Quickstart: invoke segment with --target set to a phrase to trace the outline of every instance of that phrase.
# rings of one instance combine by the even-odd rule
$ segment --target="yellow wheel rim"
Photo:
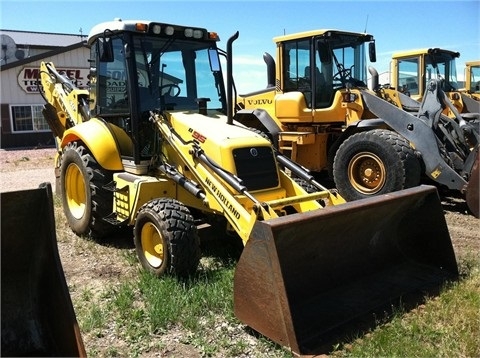
[[[386,170],[384,165],[380,158],[372,153],[362,152],[354,156],[350,162],[348,168],[348,175],[350,182],[355,189],[363,194],[370,195],[377,193],[383,188],[386,180]]]
[[[148,222],[142,227],[141,234],[141,242],[144,255],[149,265],[155,268],[159,268],[163,263],[165,259],[164,240],[157,228],[154,224]]]
[[[84,178],[80,169],[76,164],[70,164],[67,168],[65,175],[65,189],[66,197],[68,208],[73,217],[77,219],[81,219],[84,216],[86,208],[86,187]]]

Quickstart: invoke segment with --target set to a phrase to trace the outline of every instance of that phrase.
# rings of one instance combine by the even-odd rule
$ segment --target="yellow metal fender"
[[[66,130],[60,144],[61,148],[65,147],[70,142],[80,140],[86,145],[93,155],[95,159],[104,169],[111,170],[123,170],[123,166],[120,153],[132,153],[132,144],[131,140],[128,136],[121,128],[97,118],[93,118],[88,121],[84,122]]]

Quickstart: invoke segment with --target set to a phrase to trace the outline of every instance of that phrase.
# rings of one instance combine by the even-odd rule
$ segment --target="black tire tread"
[[[340,154],[347,147],[353,148],[364,143],[372,143],[388,151],[391,147],[396,154],[397,161],[385,163],[391,175],[389,184],[377,194],[381,194],[396,190],[400,190],[418,185],[420,181],[421,171],[420,163],[418,159],[415,151],[410,145],[408,141],[397,133],[386,129],[375,129],[370,131],[360,132],[355,134],[345,140],[339,148]],[[338,156],[335,157],[333,172],[335,179],[335,183],[340,193],[347,201],[356,200],[365,197],[362,193],[354,194],[351,192],[354,190],[348,180],[339,180],[342,176],[338,174],[348,163],[344,163],[345,159]]]
[[[175,199],[169,198],[158,198],[145,203],[140,209],[137,218],[137,222],[139,216],[149,213],[158,217],[163,232],[166,233],[167,239],[169,256],[167,272],[168,273],[178,277],[188,277],[195,273],[199,263],[201,255],[200,250],[200,242],[197,229],[192,215],[187,207]],[[135,227],[134,233],[135,237],[135,244],[140,258],[143,254],[141,251],[140,228]],[[140,259],[142,265],[148,269],[148,265]]]
[[[68,150],[74,150],[80,158],[84,165],[88,177],[84,178],[88,184],[91,196],[90,201],[87,205],[91,205],[91,215],[89,219],[89,229],[84,232],[74,232],[78,235],[85,235],[95,239],[99,239],[109,234],[115,230],[116,227],[102,219],[112,213],[113,207],[113,198],[111,192],[102,188],[107,184],[113,180],[113,173],[102,168],[97,162],[89,150],[80,142],[71,142],[64,148],[62,158]]]

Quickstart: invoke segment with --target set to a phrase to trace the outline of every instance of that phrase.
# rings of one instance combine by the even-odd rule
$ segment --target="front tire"
[[[175,199],[167,198],[153,199],[142,206],[137,216],[134,229],[134,239],[137,255],[141,264],[144,268],[158,277],[168,273],[178,277],[187,277],[195,273],[200,260],[200,242],[197,229],[190,211],[182,204]]]
[[[110,233],[115,227],[102,219],[113,211],[113,195],[102,187],[113,179],[112,173],[101,168],[90,153],[81,143],[71,142],[64,148],[61,160],[60,176],[62,201],[65,215],[68,223],[72,230],[78,235],[86,235],[98,239]]]
[[[339,192],[347,201],[351,201],[396,191],[419,185],[421,172],[420,163],[417,158],[414,151],[410,146],[408,141],[395,132],[381,129],[356,133],[343,142],[336,153],[333,168],[334,181]]]

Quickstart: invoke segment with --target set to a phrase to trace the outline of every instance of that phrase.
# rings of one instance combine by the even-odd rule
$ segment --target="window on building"
[[[11,105],[12,132],[36,132],[49,131],[50,129],[46,121],[43,116],[42,111],[43,105]]]

